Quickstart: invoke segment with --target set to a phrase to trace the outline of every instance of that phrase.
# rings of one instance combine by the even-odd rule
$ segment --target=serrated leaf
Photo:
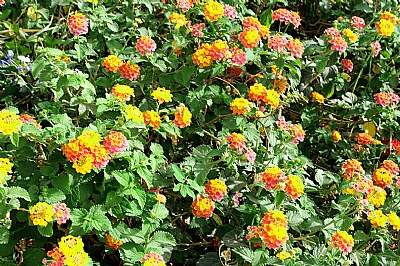
[[[12,144],[16,147],[20,146],[19,145],[19,137],[18,133],[12,133],[10,136],[10,140]]]
[[[137,172],[140,177],[146,182],[148,188],[150,188],[152,184],[153,179],[153,175],[148,169],[146,166],[141,167],[137,168]]]
[[[101,213],[95,213],[92,217],[92,224],[95,229],[99,231],[109,231],[111,228],[111,223],[107,216]]]
[[[15,186],[11,187],[8,187],[7,190],[7,197],[10,198],[22,198],[25,200],[30,202],[31,200],[28,191],[23,188]]]
[[[172,169],[174,173],[175,178],[180,182],[184,182],[185,178],[185,175],[183,171],[176,165],[175,164],[171,164]]]
[[[47,237],[51,237],[53,234],[53,223],[48,223],[47,226],[37,226],[39,232],[42,236]]]
[[[138,201],[139,206],[143,209],[146,202],[146,194],[144,190],[141,186],[138,186],[129,190],[129,195],[130,195],[135,199]]]
[[[246,247],[238,247],[234,249],[233,248],[234,253],[238,254],[240,256],[246,261],[251,263],[253,261],[254,257],[253,251]]]
[[[66,199],[66,197],[61,190],[54,188],[49,188],[47,192],[47,198],[46,202],[50,203],[48,204],[52,204],[56,203],[61,202]]]
[[[117,181],[119,183],[124,187],[128,187],[131,181],[131,177],[129,173],[124,171],[119,171],[120,170],[116,171],[112,171],[112,175]]]
[[[149,241],[148,247],[151,246],[162,247],[171,246],[175,246],[176,244],[176,242],[174,236],[170,233],[163,231],[156,231],[153,235]]]

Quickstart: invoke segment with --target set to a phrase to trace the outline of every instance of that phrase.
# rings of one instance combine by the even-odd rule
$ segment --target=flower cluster
[[[285,23],[285,24],[289,24],[290,23],[294,25],[294,28],[298,28],[299,27],[301,23],[301,19],[297,12],[290,11],[286,9],[281,8],[274,11],[273,10],[272,19],[273,21],[278,20]]]
[[[187,107],[183,104],[181,103],[179,107],[176,108],[175,114],[175,118],[173,122],[174,122],[176,126],[180,128],[184,128],[190,125],[191,123],[192,114],[191,113]]]
[[[129,101],[131,97],[134,97],[134,89],[129,86],[125,85],[115,84],[117,85],[114,85],[111,91],[111,92],[117,100],[122,102]]]
[[[211,217],[215,208],[215,204],[210,198],[203,196],[198,196],[192,203],[191,208],[194,215],[199,218],[205,218],[207,219]]]
[[[157,112],[153,110],[148,110],[142,113],[144,123],[147,125],[150,125],[154,130],[158,128],[161,124],[161,118]],[[128,119],[128,116],[127,117]]]
[[[77,13],[70,16],[68,21],[68,25],[70,32],[76,36],[79,36],[88,33],[89,29],[88,20],[85,15],[80,13]]]
[[[266,243],[267,247],[271,249],[278,249],[284,245],[289,237],[287,231],[288,222],[287,218],[282,211],[276,210],[269,210],[264,216],[258,229],[258,233],[262,241],[262,242]]]
[[[14,166],[13,162],[12,164],[8,158],[0,158],[0,186],[4,181],[4,179],[7,175],[12,173],[12,167]]]
[[[315,91],[314,91],[310,93],[310,98],[315,101],[320,103],[324,103],[325,97],[321,94]]]
[[[63,145],[62,149],[63,153],[69,161],[73,163],[72,167],[79,173],[84,174],[90,173],[93,168],[103,169],[108,164],[111,152],[115,153],[118,150],[123,150],[127,147],[126,139],[116,132],[111,132],[109,136],[106,137],[106,146],[101,144],[101,137],[96,131],[84,131],[78,138],[70,140],[68,144]]]
[[[392,212],[391,212],[388,214],[387,215],[390,225],[392,225],[393,229],[394,230],[399,231],[400,229],[400,219],[396,213]]]
[[[111,71],[112,72],[117,73],[119,68],[123,63],[123,61],[116,56],[114,55],[110,55],[105,58],[104,58],[102,66],[103,65],[106,69],[107,71]]]
[[[106,246],[107,246],[114,250],[118,250],[121,245],[125,243],[124,242],[120,240],[113,238],[110,233],[107,233],[106,238]]]
[[[286,183],[285,190],[290,197],[294,199],[298,199],[304,192],[304,185],[302,180],[299,176],[293,175],[288,175],[286,179]]]
[[[261,101],[268,105],[271,105],[272,108],[275,109],[279,106],[280,99],[280,95],[274,90],[269,90],[264,86],[260,83],[254,83],[248,90],[248,96],[250,100],[258,102]]]
[[[140,67],[136,64],[132,64],[128,61],[124,62],[114,55],[110,55],[103,59],[103,65],[106,69],[108,71],[115,72],[113,73],[119,72],[123,78],[126,78],[130,80],[136,80],[140,75]]]
[[[49,223],[56,219],[58,224],[62,224],[69,220],[70,216],[70,210],[65,203],[58,203],[51,205],[45,202],[39,202],[33,206],[29,211],[30,215],[30,219],[31,219],[34,225],[45,227]]]
[[[342,166],[343,175],[346,180],[351,180],[356,174],[360,174],[363,172],[362,163],[355,159],[347,159],[343,165]]]
[[[205,186],[205,191],[207,195],[208,195],[210,199],[218,201],[221,201],[223,197],[227,194],[227,187],[224,181],[223,181],[219,179],[213,179],[209,181],[208,181],[206,185]]]
[[[15,113],[9,110],[4,109],[0,111],[0,130],[2,134],[6,135],[10,135],[13,133],[18,133],[19,127],[22,126],[23,122],[21,121],[20,116]]]
[[[51,257],[51,260],[45,258],[41,261],[44,265],[55,266],[63,265],[70,266],[86,266],[90,261],[88,254],[84,250],[84,244],[81,238],[76,237],[69,235],[61,238],[61,239],[58,243],[58,249],[57,247],[47,253],[47,257]]]
[[[111,155],[119,153],[125,151],[128,145],[128,142],[126,138],[123,134],[123,133],[115,131],[110,132],[104,139],[103,144],[105,148],[109,151]]]
[[[384,188],[389,186],[391,185],[393,181],[392,179],[392,175],[390,171],[382,167],[376,169],[373,173],[372,179],[376,185],[377,186]]]
[[[138,40],[136,44],[136,49],[142,56],[146,54],[151,55],[149,54],[153,54],[156,49],[156,44],[154,40],[149,36],[141,36]]]
[[[367,133],[359,133],[356,137],[358,144],[362,145],[377,144],[381,144],[381,142],[375,139]]]
[[[302,126],[297,124],[290,124],[283,118],[280,119],[280,120],[276,122],[277,126],[282,130],[286,132],[289,132],[292,136],[291,142],[295,144],[298,144],[299,142],[303,142],[305,138],[305,132]]]
[[[224,16],[224,10],[223,5],[216,1],[210,0],[204,5],[203,9],[205,18],[211,21],[215,21]]]
[[[379,34],[385,37],[390,37],[394,31],[395,24],[397,23],[397,20],[395,16],[389,12],[384,12],[381,16],[381,17],[380,21],[376,24],[376,28]]]
[[[335,130],[333,130],[332,133],[333,141],[336,143],[342,140],[342,136],[341,136],[340,132],[339,132]]]
[[[192,62],[202,68],[209,66],[215,61],[220,61],[226,59],[230,59],[230,63],[238,65],[244,65],[246,61],[246,55],[242,50],[235,47],[232,49],[230,49],[226,41],[219,40],[213,42],[212,44],[206,43],[202,45],[196,50],[192,56]]]
[[[396,94],[391,92],[388,93],[382,92],[378,93],[377,92],[374,96],[375,102],[376,105],[380,104],[383,108],[387,108],[388,106],[391,108],[396,108],[400,101],[400,97]]]
[[[243,115],[250,110],[250,103],[247,99],[241,98],[235,98],[231,103],[230,109],[232,110],[235,115]]]
[[[21,114],[20,116],[20,120],[21,120],[23,124],[28,123],[32,123],[37,127],[35,128],[41,129],[41,125],[38,123],[34,117],[28,114]]]
[[[265,185],[266,190],[272,190],[278,187],[278,183],[283,183],[285,180],[285,175],[283,171],[278,167],[276,166],[271,166],[273,167],[269,167],[263,172],[261,180]]]
[[[351,28],[359,30],[361,30],[365,28],[365,23],[364,19],[357,16],[353,16],[350,21],[351,24]]]
[[[158,101],[159,104],[161,104],[165,102],[172,102],[172,95],[170,91],[162,87],[158,87],[156,90],[151,93],[151,95],[154,99]]]
[[[374,228],[381,227],[385,227],[386,223],[387,223],[388,217],[380,210],[372,210],[368,216],[368,219],[373,226]]]
[[[331,239],[331,242],[335,248],[339,248],[344,254],[347,254],[351,252],[354,245],[354,240],[352,236],[346,232],[344,231],[338,231],[334,233]]]
[[[155,251],[150,251],[152,252],[145,254],[141,261],[143,264],[143,266],[166,266],[165,262],[162,256],[157,253],[153,252]]]
[[[253,17],[246,17],[243,21],[243,30],[240,34],[239,37],[239,41],[242,43],[245,48],[253,48],[259,45],[260,41],[261,38],[266,39],[269,35],[269,29],[267,26],[263,25],[259,22],[257,18]]]
[[[239,154],[242,154],[244,150],[246,147],[245,141],[245,137],[242,134],[234,132],[227,137],[227,139],[230,144],[230,148],[232,149],[236,149]]]
[[[341,61],[341,63],[343,67],[343,71],[348,73],[352,72],[353,68],[353,62],[349,59],[343,58]]]
[[[169,18],[171,22],[176,24],[175,27],[175,29],[178,29],[182,26],[186,25],[189,22],[186,19],[185,15],[177,13],[173,13]]]

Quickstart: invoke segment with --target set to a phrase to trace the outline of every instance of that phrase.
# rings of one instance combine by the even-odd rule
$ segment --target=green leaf
[[[151,152],[156,156],[160,156],[163,155],[164,151],[161,145],[157,143],[151,143],[150,148]]]
[[[43,70],[46,65],[47,65],[48,61],[48,60],[42,57],[38,57],[34,62],[33,60],[32,67],[32,75],[34,79],[37,79],[41,70]]]
[[[185,175],[183,171],[175,164],[171,164],[172,169],[174,173],[175,178],[180,182],[184,182],[185,178]]]
[[[8,226],[4,225],[0,225],[0,244],[7,244],[9,241],[10,234],[10,230],[9,230]]]
[[[61,202],[66,199],[66,197],[61,190],[54,188],[49,188],[47,192],[47,197],[46,202],[50,203],[48,204],[52,204],[56,203]]]
[[[135,199],[139,202],[138,203],[142,209],[143,209],[146,202],[146,194],[143,188],[144,187],[138,186],[129,190],[129,194]]]
[[[31,200],[28,191],[23,188],[15,186],[10,187],[6,188],[7,192],[7,194],[6,192],[8,198],[22,198],[27,201],[30,202]]]
[[[145,166],[141,167],[138,167],[137,170],[138,175],[146,182],[148,188],[150,188],[152,184],[153,180],[153,174],[148,170],[149,169]]]
[[[10,140],[12,144],[16,147],[20,146],[19,145],[19,137],[18,133],[12,133],[10,136]]]
[[[111,228],[111,223],[107,216],[101,213],[95,213],[92,218],[92,224],[95,229],[99,231],[109,231]]]
[[[145,254],[144,255],[143,245],[140,245],[132,243],[126,243],[119,247],[119,253],[122,260],[127,262],[128,261],[133,263],[134,262],[138,262],[142,259]]]
[[[51,237],[53,234],[53,223],[51,222],[46,225],[48,226],[37,226],[39,232],[42,236],[47,237]]]
[[[169,213],[168,209],[166,208],[164,204],[161,204],[157,203],[153,206],[152,213],[152,217],[153,215],[156,219],[160,219],[161,220],[167,218]]]
[[[164,231],[156,231],[151,238],[147,246],[148,250],[151,247],[155,247],[159,248],[160,247],[168,247],[168,246],[172,247],[176,245],[176,243],[175,239],[172,234]]]
[[[197,70],[195,69],[197,68],[193,67],[184,66],[180,71],[176,71],[174,78],[177,83],[181,84],[186,87],[189,87],[192,74]]]
[[[253,251],[251,250],[247,247],[235,247],[237,248],[233,249],[234,253],[238,254],[240,256],[246,261],[251,263],[253,261],[254,257]]]
[[[61,190],[62,192],[66,194],[70,194],[71,193],[71,189],[70,187],[73,181],[73,179],[71,175],[62,174],[57,176],[56,176],[51,179],[51,182],[54,187]]]
[[[116,171],[112,171],[111,175],[116,179],[118,183],[120,183],[122,187],[128,187],[131,182],[131,174],[130,174],[127,172],[120,170],[114,170]]]

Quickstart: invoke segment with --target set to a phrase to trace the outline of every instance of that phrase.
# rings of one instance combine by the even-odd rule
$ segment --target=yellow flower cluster
[[[68,236],[62,237],[60,242],[58,243],[59,247],[59,251],[63,253],[63,254],[66,258],[64,265],[69,266],[86,266],[90,261],[88,254],[84,251],[84,243],[83,243],[81,238],[76,237],[69,235]]]
[[[381,227],[385,227],[388,217],[384,214],[383,214],[381,210],[373,210],[375,211],[371,211],[368,217],[369,222],[370,221],[374,228]]]
[[[324,103],[325,98],[324,97],[323,95],[315,91],[314,91],[310,93],[310,98],[315,101],[320,103]]]
[[[30,219],[31,219],[34,225],[44,226],[45,227],[50,222],[52,222],[53,218],[54,214],[55,216],[52,205],[49,204],[45,202],[39,202],[33,206],[29,211],[30,215]]]
[[[125,115],[126,119],[132,120],[135,123],[139,124],[144,122],[144,119],[143,114],[138,107],[131,105],[127,105],[125,108]]]
[[[11,161],[7,158],[0,158],[0,184],[2,184],[4,180],[4,177],[12,173],[12,168],[14,164],[10,162]]]
[[[170,91],[162,87],[158,87],[156,90],[151,93],[151,95],[154,99],[158,101],[159,104],[161,104],[165,102],[172,102],[172,95]]]
[[[232,110],[235,115],[243,115],[248,111],[250,110],[250,103],[247,99],[241,98],[236,98],[232,101],[230,109]]]
[[[13,133],[18,133],[18,131],[19,127],[23,124],[21,120],[20,121],[20,116],[15,113],[8,110],[1,110],[0,113],[0,130],[2,134],[6,135],[10,135]]]

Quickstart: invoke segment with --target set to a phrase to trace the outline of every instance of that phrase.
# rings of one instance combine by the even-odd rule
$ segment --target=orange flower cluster
[[[211,55],[210,53],[211,45],[209,44],[204,44],[198,48],[192,56],[192,59],[193,63],[199,65],[200,68],[204,68],[205,67],[210,66],[213,60]]]
[[[392,177],[396,177],[397,176],[399,172],[399,168],[397,164],[391,160],[386,160],[382,163],[381,167],[391,172]]]
[[[389,186],[391,185],[393,181],[392,179],[392,175],[390,171],[382,167],[377,169],[376,169],[373,174],[372,179],[376,185],[377,186],[384,188]]]
[[[324,103],[325,98],[324,97],[323,95],[315,91],[314,91],[310,93],[310,98],[315,101],[320,103]]]
[[[343,165],[342,164],[342,169],[344,177],[346,180],[350,180],[357,174],[359,174],[363,172],[362,163],[355,159],[347,159]]]
[[[152,110],[148,110],[144,112],[143,111],[143,116],[144,122],[146,125],[150,125],[154,130],[158,128],[159,127],[161,123],[161,119],[159,115],[156,111]]]
[[[88,33],[89,28],[88,30],[89,25],[88,24],[88,20],[85,15],[80,13],[77,13],[70,16],[68,21],[68,25],[70,32],[76,36],[77,36]]]
[[[354,240],[352,236],[346,232],[344,231],[338,231],[334,233],[332,237],[331,242],[335,248],[339,248],[344,254],[347,254],[351,252],[354,245]]]
[[[286,50],[286,44],[288,43],[288,39],[287,41],[286,37],[279,35],[281,34],[277,34],[275,35],[270,37],[268,41],[268,47],[273,49],[279,53],[284,53]]]
[[[227,194],[227,187],[224,181],[218,179],[214,179],[209,181],[208,181],[206,185],[205,186],[205,191],[206,193],[212,200],[221,201],[223,197]]]
[[[302,180],[299,176],[293,175],[288,175],[286,181],[286,183],[285,190],[290,197],[294,199],[298,199],[304,192],[304,185]]]
[[[382,144],[380,143],[382,142],[378,141],[368,134],[366,133],[359,133],[356,137],[356,139],[360,145],[375,144]]]
[[[244,28],[243,32],[240,33],[239,37],[239,41],[243,44],[245,48],[253,48],[259,45],[260,41],[261,38],[266,39],[269,35],[269,29],[267,26],[263,25],[259,22],[257,18],[253,17],[246,17],[243,21],[243,26]]]
[[[136,45],[136,49],[142,56],[146,54],[153,54],[156,49],[156,44],[154,40],[149,36],[141,36],[137,42]]]
[[[388,12],[384,12],[381,16],[381,17],[380,21],[376,24],[376,28],[379,34],[385,37],[390,37],[394,31],[395,25],[397,21],[396,17],[392,14]]]
[[[342,141],[342,139],[341,135],[338,131],[334,130],[332,132],[333,141],[336,143],[340,141],[341,139]]]
[[[273,166],[268,168],[264,171],[261,179],[264,184],[265,182],[265,186],[266,190],[272,190],[276,188],[279,182],[284,182],[285,178],[285,174],[284,173],[280,168],[276,166]]]
[[[237,115],[243,115],[250,110],[250,103],[247,99],[241,98],[235,98],[232,102],[230,108],[236,116]]]
[[[140,67],[136,64],[131,64],[129,61],[124,63],[117,69],[123,78],[126,78],[130,80],[136,80],[140,75]]]
[[[131,97],[134,97],[134,89],[129,86],[125,85],[115,84],[117,85],[114,85],[111,91],[111,92],[117,100],[122,102],[129,101]]]
[[[179,107],[176,108],[175,117],[174,122],[176,126],[180,128],[184,128],[190,125],[191,123],[192,114],[191,113],[187,107],[182,103],[181,103]]]
[[[278,20],[285,23],[285,24],[289,24],[290,23],[294,25],[294,28],[298,28],[299,27],[301,23],[301,19],[297,12],[290,11],[286,9],[281,8],[276,10],[275,10],[272,15],[272,19],[273,21]]]
[[[106,238],[106,246],[107,246],[114,250],[118,250],[119,248],[124,242],[120,240],[118,240],[114,238],[109,234],[111,233],[107,233]]]
[[[215,208],[215,204],[210,198],[203,196],[198,196],[193,202],[191,206],[193,214],[197,217],[200,218],[205,218],[207,219],[211,217]]]
[[[300,58],[304,52],[304,46],[300,40],[298,39],[291,39],[287,41],[286,47],[291,53],[291,55],[297,58]]]
[[[237,149],[237,151],[239,154],[243,153],[243,151],[246,147],[245,140],[244,136],[242,134],[233,132],[227,138],[227,139],[230,144],[230,148],[233,149]]]
[[[103,169],[108,164],[110,157],[110,153],[114,154],[118,152],[117,150],[124,150],[126,147],[126,138],[121,136],[121,133],[115,132],[116,133],[111,132],[106,138],[105,146],[101,144],[101,137],[96,131],[84,131],[78,138],[70,140],[68,144],[64,144],[62,148],[63,153],[69,161],[73,163],[72,167],[79,173],[83,174],[90,173],[93,168]]]
[[[105,67],[107,71],[111,71],[112,72],[117,73],[119,68],[123,63],[123,61],[116,56],[114,55],[110,55],[105,58],[104,58],[103,62],[103,66]]]
[[[211,0],[205,4],[203,8],[205,18],[211,21],[215,21],[224,16],[224,10],[223,5],[218,2]]]
[[[344,31],[343,29],[343,33],[350,41],[355,42],[359,39],[358,38],[357,34],[353,32],[353,31],[349,29],[345,29]]]
[[[284,245],[289,237],[287,231],[288,221],[286,217],[282,211],[276,210],[271,210],[266,213],[262,220],[261,224],[258,229],[259,229],[259,234],[262,241],[266,243],[268,248],[278,249]]]
[[[232,64],[233,63],[240,65],[244,65],[246,61],[246,56],[244,52],[236,47],[230,50],[228,45],[226,41],[218,40],[215,41],[211,44],[205,43],[196,50],[192,56],[192,60],[194,64],[199,65],[200,68],[206,67],[211,65],[215,61],[220,61],[226,59],[230,59]]]

